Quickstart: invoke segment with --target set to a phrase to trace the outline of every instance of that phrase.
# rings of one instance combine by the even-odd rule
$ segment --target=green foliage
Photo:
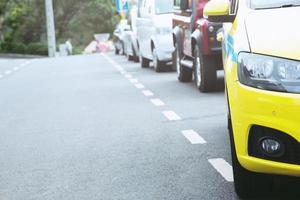
[[[26,53],[26,46],[22,43],[15,43],[11,45],[11,53],[24,54]]]
[[[83,47],[75,47],[73,50],[73,54],[76,55],[82,54],[83,50]]]
[[[0,47],[0,52],[5,53],[9,53],[24,54],[43,55],[48,55],[48,49],[47,44],[43,43],[30,43],[27,45],[26,45],[22,43],[6,42],[6,41],[2,43]]]
[[[45,54],[45,45],[47,37],[46,31],[45,0],[0,0],[0,41],[1,51],[24,53],[32,53]],[[58,43],[64,43],[68,38],[72,39],[73,48],[83,47],[90,43],[95,33],[112,33],[115,26],[119,18],[115,13],[114,0],[53,0],[54,4],[54,8],[56,35]],[[33,49],[37,47],[37,51]],[[35,45],[39,43],[41,45]]]
[[[30,43],[27,47],[26,54],[41,55],[46,55],[44,56],[48,55],[48,48],[46,43]]]

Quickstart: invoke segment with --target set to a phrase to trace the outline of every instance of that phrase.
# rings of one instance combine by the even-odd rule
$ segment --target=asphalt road
[[[151,69],[141,69],[138,64],[127,62],[126,57],[111,55],[97,55],[79,56],[51,59],[17,60],[0,60],[0,122],[0,200],[51,200],[55,199],[66,200],[158,200],[162,199],[171,200],[227,200],[238,199],[234,192],[232,176],[229,142],[226,121],[226,106],[224,97],[222,76],[220,78],[217,91],[209,94],[200,94],[192,83],[184,84],[178,82],[174,72],[156,73]]]

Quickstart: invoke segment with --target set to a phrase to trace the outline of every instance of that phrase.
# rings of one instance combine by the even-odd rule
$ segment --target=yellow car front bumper
[[[292,137],[299,142],[300,140],[300,95],[267,91],[245,86],[236,81],[231,84],[228,94],[230,101],[231,114],[235,144],[238,159],[242,166],[250,171],[273,174],[295,176],[300,176],[300,165],[290,164],[262,159],[249,156],[248,151],[248,141],[250,129],[255,125],[275,129],[284,133]]]

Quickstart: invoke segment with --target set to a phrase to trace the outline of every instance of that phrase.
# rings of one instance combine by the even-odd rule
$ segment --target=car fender
[[[167,61],[171,60],[172,56],[172,54],[174,51],[173,41],[171,39],[172,35],[170,34],[166,34],[162,35],[156,34],[158,35],[153,35],[151,38],[151,51],[155,47],[157,51],[157,55],[159,60],[163,61]]]
[[[133,33],[131,38],[132,44],[136,54],[137,54],[138,57],[139,55],[139,48],[137,38],[138,37],[134,34]]]
[[[175,47],[176,42],[179,49],[180,54],[182,55],[184,53],[182,52],[183,46],[183,33],[180,27],[176,26],[173,30],[173,34],[172,32],[173,38],[173,43],[174,47]]]
[[[157,35],[153,35],[152,37],[151,35],[151,45],[150,43],[151,47],[151,52],[152,52],[154,47],[156,48],[157,52],[158,56],[157,54],[158,58],[160,58],[161,50],[160,48],[159,48],[161,44],[160,43]]]
[[[195,57],[194,52],[196,45],[198,45],[201,52],[203,52],[203,46],[201,45],[202,41],[202,34],[199,29],[196,29],[192,34],[191,39],[192,55],[194,57]]]

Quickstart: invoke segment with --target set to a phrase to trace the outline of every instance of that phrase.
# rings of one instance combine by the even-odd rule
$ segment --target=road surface
[[[79,56],[49,59],[15,60],[0,60],[0,122],[0,200],[51,200],[55,199],[66,200],[162,200],[226,200],[239,199],[234,192],[229,142],[226,120],[226,103],[224,97],[222,76],[220,77],[217,91],[209,94],[200,94],[192,83],[183,84],[178,82],[174,72],[155,73],[152,69],[141,69],[138,64],[127,62],[126,58],[109,54],[97,55]]]

